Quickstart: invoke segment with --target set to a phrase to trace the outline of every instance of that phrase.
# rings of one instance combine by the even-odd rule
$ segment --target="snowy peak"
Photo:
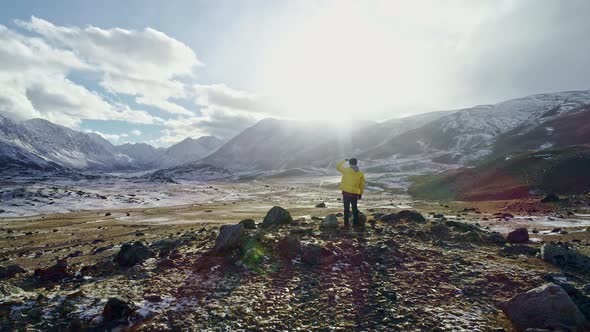
[[[197,161],[206,157],[223,145],[223,141],[213,136],[204,136],[194,139],[189,137],[178,143],[168,148],[165,153],[165,157],[161,166],[164,167],[169,167],[183,164]]]
[[[365,153],[363,157],[373,159],[382,159],[397,155],[420,155],[440,156],[445,155],[457,162],[465,162],[481,158],[490,154],[497,137],[525,123],[532,123],[539,124],[549,120],[560,114],[564,114],[590,102],[590,90],[586,91],[575,91],[534,95],[502,102],[494,105],[484,105],[458,110],[426,125],[398,136]]]

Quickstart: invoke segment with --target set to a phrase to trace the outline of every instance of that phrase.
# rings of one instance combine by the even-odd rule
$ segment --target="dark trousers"
[[[353,222],[353,226],[359,225],[358,224],[359,215],[357,203],[358,203],[358,195],[349,193],[343,192],[344,215],[344,217],[345,224],[348,224],[350,219],[350,207],[352,204]]]

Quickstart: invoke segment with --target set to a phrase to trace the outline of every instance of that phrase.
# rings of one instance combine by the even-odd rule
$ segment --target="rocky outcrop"
[[[127,320],[131,313],[133,313],[137,308],[131,301],[118,297],[113,297],[108,300],[103,309],[102,315],[104,322],[109,322],[122,321]]]
[[[319,226],[320,230],[325,231],[332,231],[337,230],[339,226],[338,219],[335,214],[328,214],[322,221]]]
[[[527,329],[577,330],[581,330],[587,323],[586,319],[572,300],[561,287],[552,283],[550,283],[523,293],[519,294],[508,300],[500,303],[499,306],[518,330],[523,331]]]
[[[4,266],[0,266],[0,280],[3,279],[9,279],[14,277],[19,274],[26,273],[27,271],[20,266],[16,264],[12,264],[5,267]]]
[[[114,262],[123,267],[129,267],[133,266],[137,264],[141,264],[147,259],[155,256],[154,251],[146,246],[140,242],[134,242],[133,244],[129,243],[125,243],[121,248],[114,258]]]
[[[246,229],[256,229],[256,222],[252,219],[244,219],[239,222],[239,224],[243,225]]]
[[[590,257],[584,255],[579,253],[573,249],[565,246],[550,243],[546,243],[541,248],[541,258],[546,261],[563,268],[570,268],[581,272],[588,273],[590,272]]]
[[[518,228],[513,231],[509,232],[507,236],[507,240],[509,243],[518,244],[525,243],[529,241],[528,229],[524,228]]]
[[[268,228],[276,226],[284,225],[293,223],[293,220],[289,212],[281,207],[275,206],[269,210],[263,220],[262,224],[262,228]]]
[[[68,265],[66,260],[58,260],[56,264],[50,267],[45,269],[41,268],[34,271],[34,276],[41,282],[57,282],[67,278],[72,277],[72,275],[68,269]]]
[[[403,210],[397,213],[387,214],[380,217],[379,220],[385,222],[398,222],[402,221],[413,222],[417,222],[422,223],[426,221],[423,215],[416,211],[408,210]]]
[[[213,250],[213,252],[218,253],[225,253],[230,251],[239,247],[241,243],[242,237],[245,233],[245,228],[241,223],[236,225],[225,225],[221,226],[219,235],[217,237]]]

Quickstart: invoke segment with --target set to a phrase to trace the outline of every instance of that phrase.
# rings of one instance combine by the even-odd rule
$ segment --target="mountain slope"
[[[164,154],[162,160],[159,164],[160,167],[171,167],[197,161],[209,155],[223,145],[223,141],[213,136],[203,136],[196,139],[191,138],[187,138],[180,142],[168,148]]]
[[[540,94],[507,101],[493,105],[480,106],[459,110],[452,114],[444,116],[421,127],[402,134],[361,155],[364,159],[385,159],[395,155],[425,155],[435,159],[445,159],[450,162],[467,162],[491,154],[495,140],[498,136],[511,130],[525,123],[542,123],[590,102],[590,90],[588,91],[575,91],[558,93]]]
[[[498,136],[494,145],[494,156],[504,156],[518,152],[535,151],[555,147],[553,148],[565,147],[571,145],[590,144],[590,104],[587,104],[568,112],[554,116],[549,120],[539,123],[526,123],[508,132]]]
[[[337,136],[337,128],[324,124],[272,119],[264,119],[242,132],[220,148],[213,154],[203,159],[201,163],[214,165],[230,169],[243,171],[252,170],[278,170],[292,167],[291,164],[310,164],[312,160],[308,158],[307,153],[320,143]]]
[[[590,187],[590,145],[578,145],[562,148],[522,154],[509,159],[501,158],[490,161],[473,168],[464,168],[440,174],[420,176],[414,179],[414,184],[409,188],[408,192],[418,198],[431,199],[476,200],[511,199],[528,197],[533,193],[577,194],[587,192]]]
[[[159,166],[161,162],[162,157],[166,150],[161,148],[157,149],[148,144],[144,143],[127,143],[125,144],[116,146],[115,148],[117,152],[126,156],[129,163],[136,165],[141,168],[155,168]]]

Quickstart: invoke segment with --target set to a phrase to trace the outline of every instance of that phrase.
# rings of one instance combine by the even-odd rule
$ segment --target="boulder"
[[[326,248],[316,244],[306,244],[302,249],[302,261],[310,265],[322,265],[329,264],[333,263],[336,259],[336,255],[330,250]]]
[[[157,268],[158,268],[161,270],[165,270],[169,269],[176,268],[176,264],[173,259],[168,258],[164,258],[166,259],[159,260],[156,264]]]
[[[264,218],[262,224],[262,228],[266,228],[293,223],[293,220],[289,212],[281,207],[275,206],[270,209]]]
[[[122,298],[118,297],[113,297],[108,300],[103,309],[102,315],[105,322],[122,321],[127,320],[131,313],[133,313],[137,308],[132,302]]]
[[[221,226],[219,234],[216,239],[216,241],[213,250],[216,253],[225,253],[233,250],[240,247],[242,238],[245,233],[245,229],[244,225],[240,224],[234,225],[225,225]]]
[[[323,202],[318,204],[314,207],[319,208],[326,208],[326,204]]]
[[[418,213],[417,211],[407,210],[403,210],[397,213],[385,214],[378,219],[385,222],[398,222],[403,220],[411,222],[417,222],[421,223],[426,221],[422,214]]]
[[[34,276],[38,278],[39,281],[44,282],[57,282],[67,278],[72,277],[72,275],[69,271],[67,262],[64,258],[63,260],[58,260],[56,264],[48,268],[44,269],[38,269],[34,270]]]
[[[510,299],[499,304],[500,309],[506,314],[517,330],[522,331],[531,328],[543,329],[570,330],[581,329],[585,327],[587,322],[584,316],[572,300],[561,287],[553,283],[550,283],[517,295]]]
[[[114,262],[123,267],[129,267],[133,266],[137,264],[141,264],[147,259],[155,256],[154,251],[146,246],[140,242],[134,242],[133,244],[129,243],[125,243],[121,248],[114,258]]]
[[[565,246],[547,243],[541,247],[541,258],[546,261],[563,268],[569,268],[577,270],[584,273],[590,272],[590,257],[584,255],[579,253],[573,249]]]
[[[430,228],[431,233],[437,238],[439,239],[446,240],[450,238],[450,228],[444,224],[439,222],[437,223],[433,223]]]
[[[252,219],[246,219],[242,220],[238,223],[244,226],[244,228],[249,229],[256,229],[256,222]]]
[[[559,196],[554,193],[550,193],[541,200],[542,203],[547,203],[556,202],[560,200]]]
[[[508,233],[507,237],[507,241],[510,243],[516,244],[525,243],[529,241],[528,229],[524,228],[518,228]]]
[[[0,280],[3,279],[7,279],[15,277],[18,274],[22,273],[26,273],[27,271],[20,266],[16,264],[12,264],[5,267],[4,266],[0,266]]]
[[[521,255],[534,256],[539,252],[539,250],[535,248],[524,245],[511,245],[505,247],[500,250],[500,253],[504,255],[515,256]]]
[[[358,224],[352,226],[359,227],[365,227],[365,226],[367,222],[367,216],[363,213],[359,211],[358,222]]]
[[[286,236],[278,241],[277,248],[278,246],[278,252],[281,257],[285,258],[292,259],[298,256],[301,252],[301,244],[299,240],[291,236]]]
[[[321,230],[326,231],[332,231],[338,229],[339,226],[338,219],[335,214],[328,214],[322,221],[319,226]]]

